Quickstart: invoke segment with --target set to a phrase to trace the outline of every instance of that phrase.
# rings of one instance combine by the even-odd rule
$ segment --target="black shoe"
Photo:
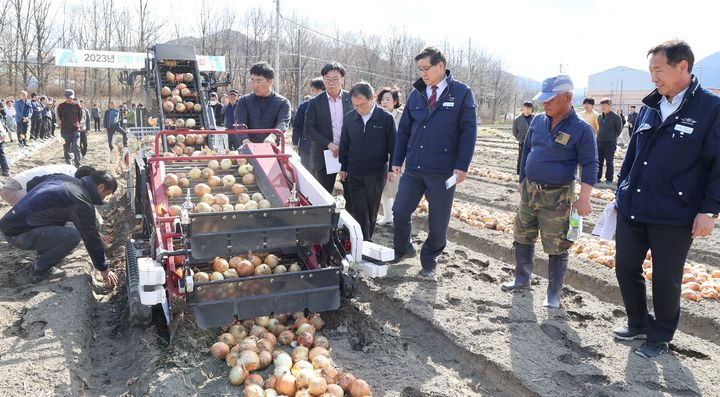
[[[427,269],[423,269],[419,272],[418,276],[422,279],[424,279],[430,281],[435,281],[437,280],[435,272],[432,270]]]
[[[645,341],[638,349],[634,350],[634,353],[645,359],[653,358],[661,355],[667,352],[669,347],[667,342]]]
[[[417,256],[417,252],[415,248],[413,246],[410,251],[406,253],[399,256],[397,256],[391,261],[387,263],[392,264],[396,264],[404,260],[404,259],[408,259],[413,258]]]
[[[632,340],[643,339],[647,338],[646,328],[639,328],[624,326],[619,326],[612,331],[613,336],[615,339],[628,341]]]
[[[2,170],[1,173],[2,176],[8,177],[10,176],[9,171],[10,170]]]

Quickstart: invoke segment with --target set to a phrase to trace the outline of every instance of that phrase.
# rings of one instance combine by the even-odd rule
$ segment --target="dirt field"
[[[415,275],[421,266],[416,258],[391,267],[386,279],[363,279],[358,296],[344,301],[339,311],[323,314],[327,326],[320,332],[328,337],[336,365],[368,381],[376,396],[654,396],[659,395],[720,396],[720,388],[715,381],[720,350],[720,301],[682,302],[681,324],[669,354],[652,361],[641,360],[631,352],[639,343],[615,343],[608,332],[625,319],[613,271],[597,264],[572,258],[560,310],[550,311],[542,307],[547,274],[546,257],[540,254],[531,292],[509,294],[500,292],[499,284],[514,277],[510,235],[473,227],[452,219],[448,248],[440,259],[438,283],[421,282]],[[239,395],[241,389],[227,383],[227,364],[212,359],[207,352],[219,330],[199,330],[187,314],[171,344],[166,345],[153,327],[143,329],[128,327],[124,285],[109,291],[96,278],[82,244],[61,266],[69,275],[62,280],[31,285],[18,284],[13,274],[31,262],[32,254],[16,250],[2,241],[0,272],[0,395],[134,395],[173,396],[196,395]],[[516,182],[473,176],[458,188],[457,201],[475,203],[492,210],[512,211],[517,203]],[[473,166],[514,173],[516,148],[508,130],[482,128]],[[134,224],[125,205],[124,185],[101,212],[114,239],[108,255],[124,281],[124,243]],[[88,163],[118,171],[118,154],[108,156],[104,134],[91,134]],[[62,159],[62,147],[52,143],[12,166],[12,173]],[[690,259],[717,268],[719,232],[710,237],[694,243]],[[391,246],[392,228],[386,225],[377,231],[375,242]],[[417,243],[425,238],[426,216],[418,214],[415,224]],[[607,201],[593,199],[594,214],[588,221],[587,232]],[[0,208],[2,214],[10,209],[6,204]]]

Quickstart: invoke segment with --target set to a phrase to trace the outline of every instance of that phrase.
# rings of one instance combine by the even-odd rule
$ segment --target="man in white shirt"
[[[0,190],[0,197],[9,204],[13,206],[23,198],[27,193],[27,186],[29,182],[35,178],[53,174],[64,174],[80,178],[94,172],[94,168],[87,166],[83,166],[78,169],[71,165],[65,164],[53,164],[49,165],[36,167],[25,171],[7,179],[6,183]]]

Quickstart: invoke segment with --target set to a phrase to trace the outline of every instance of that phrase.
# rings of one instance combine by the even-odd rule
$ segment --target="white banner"
[[[145,67],[146,53],[136,52],[102,51],[95,50],[65,49],[59,48],[55,50],[55,65],[59,66],[70,67],[106,68],[123,69],[141,69]],[[213,71],[220,72],[225,71],[225,56],[196,55],[199,71]]]

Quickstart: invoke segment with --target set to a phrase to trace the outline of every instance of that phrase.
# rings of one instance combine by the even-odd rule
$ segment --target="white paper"
[[[457,175],[453,174],[452,176],[448,178],[445,182],[446,189],[449,189],[456,184],[457,180]]]
[[[337,173],[341,171],[341,165],[338,158],[334,157],[332,153],[328,148],[324,152],[324,157],[326,170],[328,175]]]
[[[616,228],[617,220],[617,211],[615,208],[615,203],[613,202],[606,205],[601,216],[593,229],[591,234],[599,237],[605,240],[612,240],[614,236]]]

